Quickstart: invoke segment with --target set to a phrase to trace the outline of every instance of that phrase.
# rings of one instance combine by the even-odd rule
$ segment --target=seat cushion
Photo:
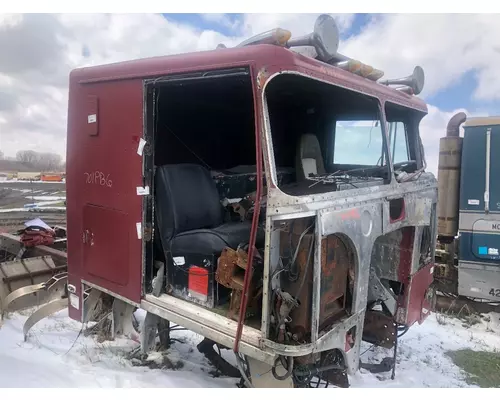
[[[321,175],[325,173],[325,170],[322,151],[318,138],[313,134],[305,134],[300,137],[298,145],[298,150],[296,154],[296,178],[298,182],[308,179],[310,173],[318,174]]]
[[[195,229],[212,229],[223,224],[224,213],[215,183],[207,169],[199,165],[191,164],[180,164],[176,165],[166,165],[158,167],[155,174],[156,218],[163,245],[167,245],[172,237]]]
[[[250,237],[251,223],[246,221],[244,222],[235,222],[227,223],[213,229],[199,229],[181,233],[172,238],[170,250],[173,256],[179,256],[190,253],[193,254],[207,255],[214,254],[219,255],[225,247],[237,248],[240,243],[247,243]]]

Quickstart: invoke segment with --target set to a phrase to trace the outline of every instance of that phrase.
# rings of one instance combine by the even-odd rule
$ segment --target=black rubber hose
[[[288,364],[287,372],[282,376],[278,375],[276,371],[276,367],[278,366],[278,362],[282,362],[280,363],[285,367],[281,356],[276,359],[271,371],[274,378],[281,381],[288,379],[292,374],[293,370],[293,357],[288,357],[288,361],[285,363]]]

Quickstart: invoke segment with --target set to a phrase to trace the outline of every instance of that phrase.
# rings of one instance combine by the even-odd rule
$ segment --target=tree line
[[[62,158],[59,154],[48,152],[38,152],[31,150],[21,150],[16,153],[16,160],[23,163],[28,164],[41,172],[57,172],[65,170],[65,163],[63,163]],[[4,154],[0,150],[0,159],[4,159]]]

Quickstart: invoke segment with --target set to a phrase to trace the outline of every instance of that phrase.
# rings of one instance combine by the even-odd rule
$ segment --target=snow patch
[[[32,328],[27,342],[23,342],[22,326],[30,312],[15,313],[5,320],[0,330],[0,387],[172,387],[176,388],[199,387],[235,387],[237,380],[229,378],[213,378],[208,373],[213,369],[205,358],[196,350],[196,345],[202,340],[201,336],[189,331],[173,331],[171,337],[183,341],[173,343],[169,355],[172,361],[182,360],[183,366],[179,371],[135,367],[127,358],[127,354],[137,347],[137,342],[126,339],[120,339],[110,342],[98,343],[92,338],[79,335],[82,325],[69,319],[65,310],[40,322]],[[483,321],[469,328],[464,327],[460,321],[449,318],[436,317],[434,313],[421,325],[415,325],[400,339],[395,380],[390,379],[391,373],[372,374],[363,369],[350,378],[351,387],[399,387],[406,388],[429,387],[469,387],[464,378],[464,373],[444,354],[448,351],[463,348],[492,351],[500,349],[500,314],[490,314],[490,322]],[[392,354],[392,350],[373,348],[368,344],[362,343],[362,361],[379,361],[384,357]],[[223,350],[223,356],[230,362],[235,363],[231,352]],[[143,320],[144,312],[140,310],[136,313],[138,320]]]
[[[30,199],[36,201],[57,201],[66,200],[66,197],[58,196],[28,196],[25,198]]]

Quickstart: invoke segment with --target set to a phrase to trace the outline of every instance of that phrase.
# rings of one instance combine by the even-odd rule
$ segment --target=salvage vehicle
[[[317,387],[320,382],[348,387],[348,376],[360,369],[394,371],[398,336],[427,317],[434,304],[433,272],[436,237],[437,181],[427,168],[418,125],[427,112],[426,104],[416,96],[423,90],[424,71],[418,66],[410,77],[381,81],[384,72],[338,53],[339,33],[333,17],[320,15],[311,34],[294,39],[289,31],[278,28],[251,38],[231,49],[219,44],[216,50],[136,60],[77,69],[70,74],[67,142],[68,306],[71,319],[87,322],[99,297],[108,296],[112,301],[113,336],[133,333],[132,316],[137,307],[147,312],[141,331],[141,351],[146,354],[155,348],[157,338],[168,346],[169,323],[175,323],[205,337],[202,352],[214,343],[233,350],[244,387]],[[360,363],[361,341],[394,350],[394,356],[376,366]]]
[[[439,184],[438,209],[438,243],[441,248],[438,252],[437,267],[434,274],[440,291],[448,295],[447,300],[438,302],[448,309],[453,301],[459,309],[465,304],[479,312],[499,311],[492,303],[498,304],[500,297],[500,235],[500,190],[497,175],[500,171],[500,163],[495,156],[500,148],[500,117],[483,117],[469,118],[461,111],[450,119],[445,137],[441,138],[440,143],[438,178]],[[463,138],[460,134],[461,125],[464,131]],[[466,301],[475,299],[476,303]]]

